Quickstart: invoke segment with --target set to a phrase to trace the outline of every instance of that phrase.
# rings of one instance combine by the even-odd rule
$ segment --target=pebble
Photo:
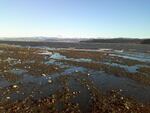
[[[129,109],[129,107],[125,102],[125,108],[128,109]]]
[[[121,97],[121,101],[122,100],[125,98]]]
[[[16,93],[20,93],[20,91],[16,91]]]
[[[8,70],[4,70],[4,73],[8,72],[6,71]]]
[[[78,71],[79,70],[75,70],[76,74]]]
[[[52,103],[55,103],[55,99],[52,99]]]
[[[124,90],[120,89],[118,90],[121,92]]]
[[[46,75],[47,74],[43,74],[41,75],[45,77]]]
[[[10,98],[11,97],[7,97],[5,98],[9,100]]]
[[[52,80],[48,80],[48,83],[52,83]]]
[[[141,103],[141,107],[144,107],[143,103],[142,105]]]
[[[18,86],[17,85],[13,85],[13,88],[17,88]]]

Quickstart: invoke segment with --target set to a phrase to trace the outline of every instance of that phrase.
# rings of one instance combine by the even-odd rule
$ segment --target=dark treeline
[[[96,43],[128,43],[141,44],[150,44],[150,39],[134,39],[120,38],[116,38],[112,39],[91,39],[83,41],[80,42]]]

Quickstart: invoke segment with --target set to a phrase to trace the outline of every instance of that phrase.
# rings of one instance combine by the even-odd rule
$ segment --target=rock
[[[46,75],[47,74],[43,74],[41,75],[45,77]]]
[[[130,109],[128,108],[130,107],[126,106],[125,105],[126,109]]]
[[[76,74],[78,71],[79,70],[75,70]]]
[[[11,97],[7,97],[5,98],[9,100],[10,98]]]
[[[118,90],[121,92],[124,90],[120,89]]]
[[[20,93],[20,91],[16,91],[16,93]]]
[[[142,105],[141,103],[141,107],[144,107],[143,103]]]
[[[13,85],[13,88],[18,88],[18,86],[17,85]]]
[[[48,83],[52,83],[52,80],[48,80]]]
[[[52,99],[52,103],[54,104],[55,103],[55,99]]]
[[[74,96],[76,93],[77,92],[73,92]]]
[[[127,103],[124,104],[125,108],[129,110],[129,107]]]
[[[125,98],[122,97],[119,99],[123,100]]]

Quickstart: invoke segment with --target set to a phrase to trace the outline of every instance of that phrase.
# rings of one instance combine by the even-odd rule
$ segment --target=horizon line
[[[69,37],[55,36],[0,36],[0,39],[5,38],[43,38],[41,37],[46,38],[53,38],[66,39],[75,39],[73,38],[82,39],[115,39],[119,38],[126,39],[150,39],[150,36],[149,38],[145,37],[140,38],[142,37],[121,37],[123,36],[117,37]]]

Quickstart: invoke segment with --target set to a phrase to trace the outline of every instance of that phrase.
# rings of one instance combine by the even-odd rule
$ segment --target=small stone
[[[7,89],[7,92],[11,91],[9,90],[11,89]]]
[[[52,80],[48,80],[48,83],[52,83]]]
[[[121,101],[122,100],[125,98],[121,97]]]
[[[55,99],[52,99],[52,103],[55,103]]]
[[[143,103],[142,105],[141,103],[141,107],[144,107]]]
[[[116,98],[116,95],[113,95],[114,98]]]
[[[8,72],[6,71],[8,70],[4,70],[4,73]]]
[[[79,70],[75,70],[76,74],[78,71]]]
[[[10,98],[11,97],[7,97],[5,98],[9,100]]]
[[[20,93],[20,91],[16,91],[16,93]]]
[[[55,97],[55,95],[52,95],[53,100]]]
[[[13,88],[18,88],[18,86],[17,85],[13,85]]]
[[[125,108],[128,109],[129,109],[129,107],[126,103],[125,105]]]
[[[43,74],[41,75],[45,77],[46,75],[47,74]]]
[[[76,106],[79,106],[79,103],[76,103]]]
[[[121,92],[124,90],[120,89],[118,90]]]

